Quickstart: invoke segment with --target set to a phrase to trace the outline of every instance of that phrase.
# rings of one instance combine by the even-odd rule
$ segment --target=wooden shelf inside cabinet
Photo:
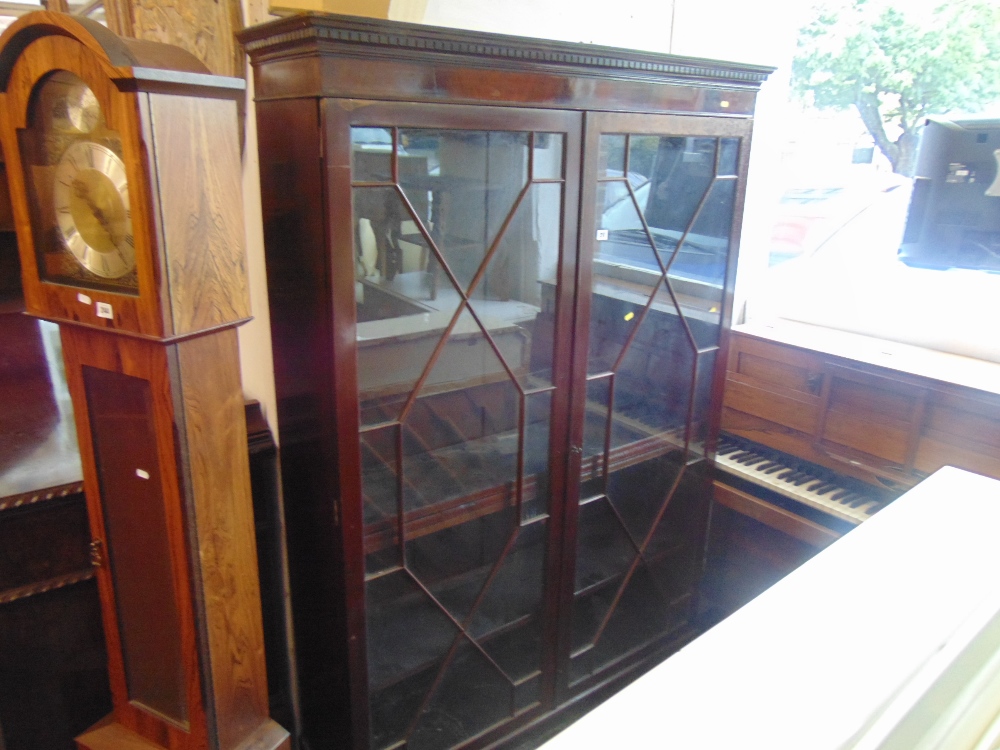
[[[409,478],[403,480],[403,532],[408,540],[518,506],[517,482],[503,481],[515,472],[519,448],[517,431],[512,431],[477,440],[465,440],[434,450],[420,444],[418,435],[406,429],[410,441],[419,445],[416,454],[405,459]],[[362,433],[362,479],[366,521],[365,552],[371,554],[397,544],[400,524],[397,516],[399,483],[391,457],[380,455],[376,447],[366,442]],[[608,453],[607,471],[614,472],[670,454],[681,454],[684,449],[683,429],[657,434],[654,429],[635,420],[619,418],[613,422],[612,439],[617,446]],[[524,478],[520,494],[522,506],[529,506],[539,499],[537,477],[545,471],[544,450],[548,443],[547,424],[528,428],[524,449]],[[593,448],[585,452],[582,481],[599,479],[606,468],[602,457],[604,436],[602,424],[595,419],[588,426]],[[600,411],[595,405],[588,411],[597,415]]]

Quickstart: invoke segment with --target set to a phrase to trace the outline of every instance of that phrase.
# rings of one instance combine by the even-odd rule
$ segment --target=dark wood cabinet
[[[663,657],[691,635],[710,504],[707,483],[725,363],[719,354],[728,324],[755,94],[768,69],[587,46],[495,36],[316,14],[287,18],[241,34],[254,66],[268,275],[296,641],[306,737],[312,747],[441,748],[495,743]]]

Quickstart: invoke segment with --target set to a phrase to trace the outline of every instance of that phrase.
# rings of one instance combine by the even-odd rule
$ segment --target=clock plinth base
[[[139,735],[115,721],[113,715],[109,715],[75,739],[77,750],[165,750],[163,747]],[[234,750],[291,750],[290,734],[275,722],[268,720],[255,731],[249,734]]]
[[[163,750],[160,746],[146,739],[113,720],[113,716],[109,715],[75,739],[78,750],[109,750],[114,747],[123,750]]]

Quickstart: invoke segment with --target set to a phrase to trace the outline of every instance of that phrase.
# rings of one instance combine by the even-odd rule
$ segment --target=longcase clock
[[[288,732],[269,719],[260,607],[236,328],[250,316],[243,242],[236,112],[244,82],[210,75],[189,53],[164,45],[120,38],[94,22],[41,11],[18,19],[0,39],[0,121],[20,251],[27,313],[60,323],[68,379],[75,409],[107,644],[114,710],[109,717],[76,739],[80,748],[288,748]]]

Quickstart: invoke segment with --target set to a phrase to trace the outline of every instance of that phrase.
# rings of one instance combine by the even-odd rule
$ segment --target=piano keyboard
[[[715,465],[720,469],[752,483],[831,515],[843,521],[856,525],[867,519],[883,506],[887,498],[880,497],[877,490],[861,489],[859,481],[856,486],[833,472],[745,440],[722,434],[719,440]]]

